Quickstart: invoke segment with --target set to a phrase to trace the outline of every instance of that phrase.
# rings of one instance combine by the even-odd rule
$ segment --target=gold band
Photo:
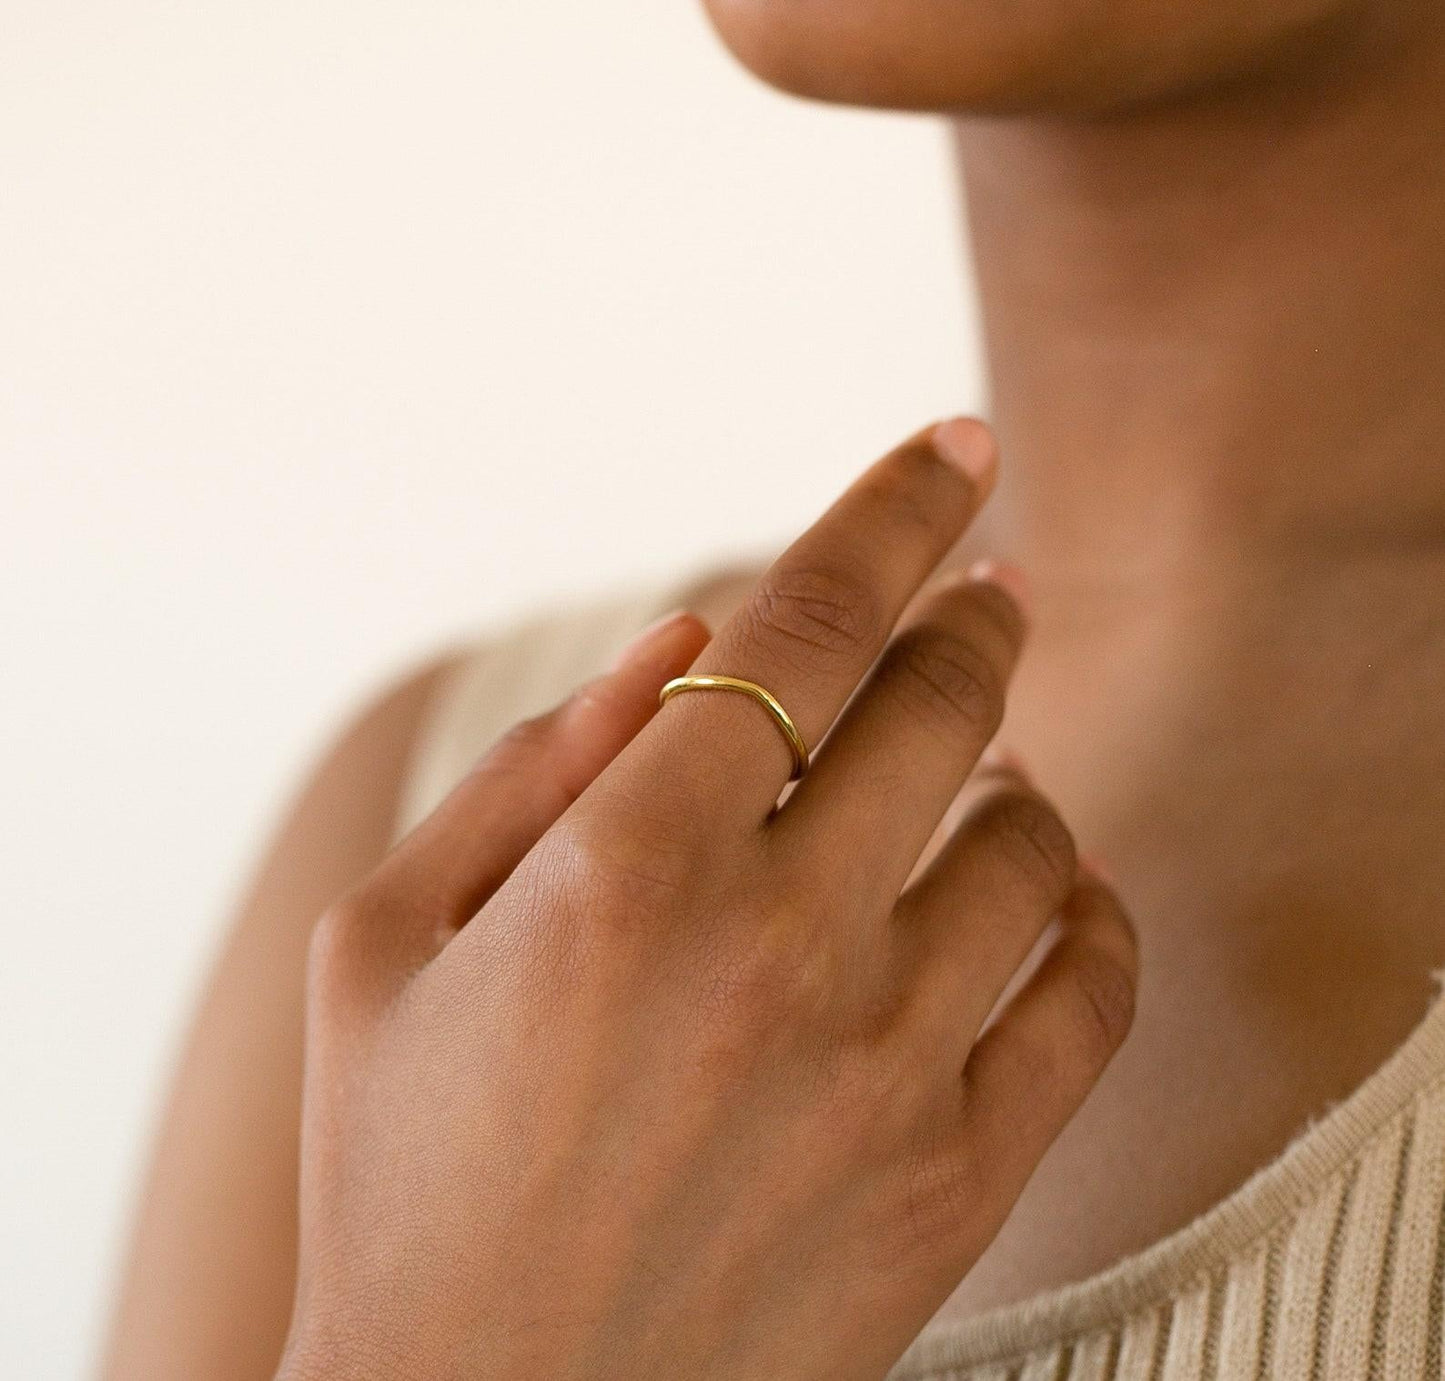
[[[809,758],[807,746],[791,717],[776,698],[762,686],[750,681],[726,676],[710,675],[681,676],[668,682],[660,691],[659,704],[664,705],[673,696],[687,691],[702,690],[718,690],[739,692],[748,695],[766,707],[786,737],[794,758],[794,769],[790,780],[798,780],[807,769]]]

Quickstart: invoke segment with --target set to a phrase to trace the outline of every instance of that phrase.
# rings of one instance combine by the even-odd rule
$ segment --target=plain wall
[[[30,1381],[83,1375],[91,1362],[155,1107],[201,977],[274,814],[344,713],[424,652],[543,602],[601,591],[786,538],[889,443],[935,417],[979,406],[976,354],[951,172],[941,131],[930,121],[811,108],[764,91],[721,54],[692,0],[527,1],[11,0],[0,16],[0,627],[3,631],[0,828],[6,943],[0,975],[0,1372]]]

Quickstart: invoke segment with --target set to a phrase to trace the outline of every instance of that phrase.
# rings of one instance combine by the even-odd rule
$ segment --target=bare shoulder
[[[715,629],[732,611],[748,579],[738,569],[713,566],[676,580],[603,590],[580,600],[555,604],[499,626],[477,641],[439,684],[421,736],[409,757],[394,818],[398,836],[419,824],[475,762],[513,724],[556,705],[584,681],[604,670],[630,638],[655,619],[685,607]]]
[[[580,601],[532,610],[450,646],[379,685],[360,701],[319,755],[295,811],[294,828],[313,818],[330,832],[344,809],[347,839],[332,842],[357,848],[357,862],[374,857],[430,809],[467,766],[513,723],[561,700],[581,681],[603,669],[630,637],[654,618],[685,606],[714,628],[727,619],[757,576],[754,568],[739,564],[709,568],[676,582],[610,590]]]
[[[363,690],[310,764],[288,814],[292,829],[307,832],[313,827],[329,836],[339,872],[376,862],[392,837],[397,808],[416,746],[455,678],[478,656],[476,647],[457,645],[435,653]]]
[[[452,674],[467,661],[467,649],[451,648],[428,657],[359,695],[355,706],[306,764],[257,858],[202,996],[173,1079],[135,1215],[103,1372],[108,1381],[176,1381],[203,1375],[219,1381],[264,1381],[273,1375],[287,1327],[294,1284],[296,1143],[299,1132],[304,979],[308,941],[315,920],[335,898],[368,873],[385,853],[413,746]]]
[[[512,722],[553,702],[609,660],[624,640],[653,617],[684,605],[715,622],[737,597],[735,577],[715,571],[700,579],[610,594],[566,608],[543,610],[448,646],[358,692],[352,707],[297,773],[257,859],[200,1003],[174,1076],[132,1233],[103,1376],[109,1381],[267,1381],[274,1373],[285,1338],[295,1286],[297,1145],[300,1119],[306,957],[312,927],[325,909],[373,870],[401,833],[429,812],[466,766]]]

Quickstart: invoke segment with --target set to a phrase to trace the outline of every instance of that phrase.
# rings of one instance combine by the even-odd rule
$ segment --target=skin
[[[1294,83],[1304,73],[1426,20],[1430,7],[1422,0],[1367,4],[1356,0],[1221,0],[1206,7],[1181,0],[958,0],[702,0],[705,10],[725,44],[760,77],[787,92],[827,102],[950,113],[1090,116],[1173,101],[1236,84]]]
[[[997,730],[1027,628],[1020,572],[990,561],[930,582],[996,483],[996,446],[981,422],[961,419],[923,431],[871,468],[753,586],[714,638],[687,612],[650,630],[560,708],[514,728],[428,818],[324,909],[308,936],[295,1290],[278,1377],[630,1377],[682,1367],[696,1376],[882,1377],[996,1233],[1035,1164],[1121,1044],[1132,1020],[1138,956],[1132,927],[1108,881],[1078,859],[1070,830],[1011,758],[981,758]],[[116,1375],[270,1366],[247,1324],[275,1325],[278,1300],[240,1295],[262,1258],[254,1229],[289,1247],[283,1214],[254,1225],[236,1212],[266,1188],[268,1166],[243,1177],[210,1161],[247,1142],[234,1087],[212,1088],[203,1020],[154,1185],[169,1218],[147,1214],[137,1255],[172,1278],[132,1277],[109,1366]],[[713,695],[657,704],[663,683],[685,670],[742,674],[776,690],[814,751],[807,777],[785,794],[792,757],[754,702]],[[244,1243],[189,1277],[196,1209],[228,1216]],[[218,993],[246,977],[241,945],[224,963]],[[206,1014],[221,1026],[236,1013],[213,994]],[[818,1313],[854,1321],[820,1335]]]
[[[147,1378],[263,1378],[273,1376],[290,1316],[295,1287],[297,1147],[300,1127],[305,971],[310,931],[325,908],[374,868],[390,844],[405,762],[426,710],[455,660],[446,653],[381,690],[338,730],[279,817],[207,986],[171,1088],[143,1189],[103,1369],[105,1376]]]
[[[1013,1211],[943,1309],[960,1315],[1088,1274],[1191,1220],[1273,1156],[1304,1123],[1367,1076],[1420,1018],[1445,946],[1445,731],[1437,712],[1445,691],[1445,276],[1445,46],[1435,8],[1411,0],[1113,4],[1093,0],[1023,5],[924,0],[713,0],[708,9],[724,40],[766,80],[818,99],[942,111],[952,122],[973,233],[997,432],[1006,461],[989,508],[941,568],[1000,553],[1030,573],[1030,638],[1013,675],[1002,737],[1022,754],[1077,838],[1107,859],[1135,918],[1146,960],[1131,1039],[1030,1177]],[[395,777],[364,765],[414,728],[405,691],[368,734],[338,748],[358,786],[285,866],[270,858],[207,1007],[180,1086],[248,1090],[249,1106],[277,1110],[234,1127],[220,1097],[179,1096],[169,1117],[108,1375],[266,1377],[288,1328],[292,1257],[238,1248],[256,1223],[285,1248],[299,1077],[300,959],[328,882],[361,870],[340,844],[350,817],[383,818]],[[753,588],[751,577],[700,593],[694,607],[721,625]],[[817,1300],[798,1316],[811,1335],[851,1316]],[[850,851],[818,837],[820,866],[845,869]],[[216,1258],[236,1267],[227,1290],[196,1266]],[[266,943],[246,935],[278,936],[270,982],[258,977]],[[898,560],[892,538],[876,531],[879,559]],[[273,1173],[235,1177],[255,1153]],[[240,1362],[226,1348],[238,1334],[254,1341]],[[257,1035],[258,1010],[283,1034]]]
[[[1276,1154],[1305,1123],[1368,1076],[1422,1016],[1445,950],[1445,734],[1436,711],[1445,688],[1445,334],[1445,52],[1439,8],[1404,0],[1213,5],[1062,3],[1031,6],[842,0],[827,7],[773,0],[714,0],[708,8],[722,36],[765,78],[818,98],[939,110],[950,122],[967,201],[991,385],[990,413],[1007,462],[977,541],[1027,568],[1034,593],[1034,635],[1014,682],[1003,736],[1026,756],[1082,840],[1109,860],[1132,906],[1146,959],[1138,1019],[1126,1049],[1041,1165],[1002,1232],[944,1311],[961,1316],[1090,1274],[1192,1220]],[[1087,60],[1069,33],[1080,22],[1090,30]],[[889,63],[860,60],[875,43]]]
[[[991,570],[928,590],[891,641],[888,634],[984,496],[993,446],[982,426],[962,422],[915,438],[872,468],[765,574],[739,610],[699,652],[700,626],[685,613],[652,634],[637,655],[555,715],[515,730],[363,884],[327,911],[313,936],[302,1143],[300,1281],[283,1377],[602,1378],[670,1375],[881,1379],[996,1231],[1031,1170],[1122,1041],[1132,1016],[1137,959],[1132,931],[1109,885],[1078,868],[1071,836],[1050,805],[1006,764],[975,773],[966,807],[934,861],[909,884],[921,854],[996,730],[1025,627],[1022,612]],[[694,694],[656,709],[666,675],[690,661],[696,673],[737,671],[774,689],[816,751],[811,771],[778,807],[791,765],[780,735],[752,702]],[[983,1026],[1054,916],[1059,928],[1038,965]]]

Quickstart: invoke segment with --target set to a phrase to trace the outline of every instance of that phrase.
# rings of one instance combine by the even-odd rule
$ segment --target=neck
[[[1089,846],[1120,868],[1143,912],[1176,917],[1183,945],[1254,931],[1256,916],[1289,911],[1279,895],[1256,897],[1261,878],[1293,877],[1294,912],[1317,927],[1321,888],[1347,926],[1373,914],[1355,891],[1394,858],[1393,905],[1433,917],[1427,943],[1440,943],[1438,826],[1445,799],[1445,739],[1437,709],[1445,689],[1445,252],[1445,45],[1417,42],[1292,82],[1289,93],[1258,86],[1122,117],[1081,122],[970,121],[958,123],[1002,471],[979,542],[1022,563],[1035,590],[1035,632],[1012,697],[1005,739],[1025,753]]]
[[[966,181],[1002,466],[982,549],[1018,559],[1034,585],[1034,631],[1012,687],[1003,741],[1021,751],[1088,851],[1109,864],[1142,934],[1143,980],[1134,1034],[1076,1122],[1064,1133],[996,1246],[964,1285],[964,1307],[979,1308],[1086,1271],[1183,1223],[1276,1152],[1300,1122],[1363,1080],[1419,1019],[1445,948],[1445,725],[1445,142],[1442,49],[1420,42],[1277,90],[1240,88],[1165,109],[1094,122],[965,122],[955,135]],[[1118,1164],[1142,1167],[1113,1200],[1107,1188],[1083,1196],[1106,1235],[1077,1231],[1081,1185],[1108,1185]]]
[[[1445,550],[1445,99],[1445,46],[1414,35],[1410,43],[1381,43],[1281,88],[1259,84],[1119,117],[1081,121],[962,120],[954,127],[967,193],[989,366],[992,412],[1006,464],[987,540],[1021,560],[1037,581],[1066,580],[1073,589],[1150,580],[1156,590],[1222,565],[1298,570],[1338,564],[1341,558]]]

